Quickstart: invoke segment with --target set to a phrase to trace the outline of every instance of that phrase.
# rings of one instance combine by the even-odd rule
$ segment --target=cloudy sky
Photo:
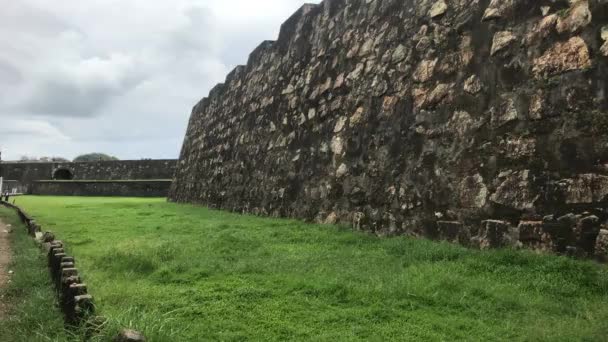
[[[60,156],[70,158],[86,152],[105,152],[123,159],[158,158],[174,158],[178,156],[191,108],[199,100],[236,65],[245,63],[249,53],[264,39],[276,39],[281,23],[305,2],[320,2],[296,0],[52,0],[0,0],[0,145],[4,160],[17,159],[23,156]]]

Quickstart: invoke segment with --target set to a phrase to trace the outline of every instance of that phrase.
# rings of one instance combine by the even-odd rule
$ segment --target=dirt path
[[[11,255],[9,241],[9,235],[8,231],[12,228],[6,226],[1,220],[0,223],[0,289],[7,285],[9,278],[9,268],[8,270]],[[5,317],[6,313],[5,299],[2,298],[2,294],[0,291],[0,322]]]

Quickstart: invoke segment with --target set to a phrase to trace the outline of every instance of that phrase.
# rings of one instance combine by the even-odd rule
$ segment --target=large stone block
[[[591,60],[589,50],[584,40],[579,37],[573,37],[565,42],[558,42],[544,53],[544,55],[534,60],[533,71],[538,78],[547,77],[569,71],[584,69],[591,67]]]
[[[530,170],[524,170],[520,171],[507,171],[498,178],[502,180],[495,193],[491,195],[490,200],[504,206],[519,210],[533,209],[539,196],[532,187]]]
[[[519,232],[519,240],[525,247],[536,250],[541,251],[554,251],[555,249],[554,243],[551,236],[545,229],[544,222],[542,221],[521,221],[518,226]]]
[[[564,200],[566,204],[591,204],[605,201],[608,194],[608,177],[606,176],[594,174],[580,174],[575,177],[561,180],[557,183],[561,190]]]
[[[516,246],[519,239],[519,233],[517,228],[513,227],[509,222],[497,220],[486,220],[481,223],[481,227],[477,236],[473,237],[473,243],[482,249],[512,247]]]
[[[462,235],[466,235],[464,226],[461,222],[453,221],[438,221],[437,224],[438,238],[441,240],[445,240],[453,242],[459,242]]]
[[[604,262],[608,261],[608,230],[606,229],[602,229],[599,233],[596,241],[595,250],[595,255],[600,261],[604,261]]]

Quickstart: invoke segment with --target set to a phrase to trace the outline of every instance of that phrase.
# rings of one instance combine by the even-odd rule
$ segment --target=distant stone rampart
[[[78,180],[121,180],[144,179],[171,179],[173,177],[177,160],[122,160],[120,161],[69,162],[4,162],[1,164],[3,175],[6,179],[23,181],[40,180],[52,180],[57,178],[57,172],[61,170],[67,170],[71,175],[71,179]]]
[[[26,193],[51,195],[58,194],[72,194],[95,195],[103,196],[108,195],[125,196],[129,194],[161,194],[166,196],[170,182],[173,178],[177,160],[123,160],[121,161],[69,162],[65,163],[23,162],[3,162],[0,166],[0,172],[6,181],[4,189],[9,190],[16,189],[20,192]],[[99,181],[143,181],[149,181],[145,187],[143,182],[116,182],[104,183]],[[76,181],[71,183],[53,181]],[[89,181],[84,183],[79,181]]]
[[[327,0],[319,5],[305,5],[283,24],[277,42],[266,41],[253,51],[246,66],[238,66],[193,109],[170,196],[176,202],[194,202],[241,212],[306,219],[329,223],[340,222],[380,234],[410,234],[445,239],[482,247],[517,245],[579,255],[605,254],[608,187],[608,1],[594,0]]]
[[[132,197],[166,197],[171,184],[171,180],[120,180],[118,181],[35,181],[31,183],[30,193],[35,194],[61,196],[109,196]]]

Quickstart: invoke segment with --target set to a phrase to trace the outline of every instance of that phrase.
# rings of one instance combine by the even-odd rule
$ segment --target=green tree
[[[110,161],[119,160],[117,157],[108,155],[103,153],[91,153],[87,154],[84,154],[76,157],[73,161],[76,162],[81,162],[100,161]]]

